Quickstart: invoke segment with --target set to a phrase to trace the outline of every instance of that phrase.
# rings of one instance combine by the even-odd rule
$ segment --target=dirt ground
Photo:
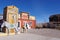
[[[31,29],[26,32],[27,33],[22,33],[15,35],[3,36],[0,37],[0,40],[60,40],[60,30],[52,29],[48,29],[44,28],[46,29]]]

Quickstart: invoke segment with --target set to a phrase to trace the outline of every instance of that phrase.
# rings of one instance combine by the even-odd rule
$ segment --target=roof
[[[21,12],[18,14],[25,13],[30,14],[27,12]]]
[[[48,18],[51,18],[55,16],[59,16],[60,18],[60,14],[56,14],[52,15]]]

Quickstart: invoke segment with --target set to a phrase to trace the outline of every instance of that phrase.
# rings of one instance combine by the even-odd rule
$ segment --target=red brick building
[[[20,21],[18,23],[19,27],[24,27],[25,24],[28,24],[30,28],[35,28],[36,26],[36,21],[34,16],[30,16],[29,13],[25,12],[21,12],[19,15],[18,20]]]

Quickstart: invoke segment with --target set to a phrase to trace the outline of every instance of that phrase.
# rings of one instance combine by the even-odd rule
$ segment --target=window
[[[18,27],[20,27],[20,22],[18,22]]]
[[[27,23],[31,26],[32,26],[32,22]]]
[[[58,17],[56,16],[54,16],[53,19],[54,22],[58,22]]]
[[[16,22],[16,15],[14,14],[13,13],[12,17],[14,21],[15,24]]]

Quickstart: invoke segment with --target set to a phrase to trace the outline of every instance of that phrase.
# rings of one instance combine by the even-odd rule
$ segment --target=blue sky
[[[29,14],[32,15],[36,17],[36,19],[37,23],[48,22],[49,22],[49,16],[55,14],[60,14],[60,0],[0,0],[0,13],[3,13],[3,8],[10,5],[13,5],[19,8],[19,12],[22,11],[31,13]]]

